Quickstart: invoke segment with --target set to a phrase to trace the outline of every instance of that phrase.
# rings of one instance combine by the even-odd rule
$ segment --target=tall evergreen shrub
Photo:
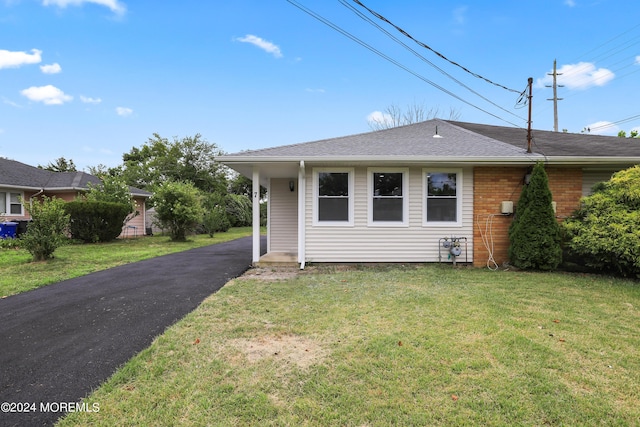
[[[560,227],[556,220],[552,205],[552,195],[548,185],[548,178],[542,163],[537,163],[533,169],[529,184],[524,187],[516,207],[516,215],[509,231],[510,246],[509,251],[509,258],[512,265],[523,269],[546,270],[553,270],[562,262],[562,255]]]

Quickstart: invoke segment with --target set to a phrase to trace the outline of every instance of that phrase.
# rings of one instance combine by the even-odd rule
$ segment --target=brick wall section
[[[493,238],[493,256],[499,267],[508,259],[508,249],[509,245],[508,230],[513,218],[512,216],[502,216],[500,210],[501,201],[513,201],[515,207],[522,191],[524,174],[528,171],[526,167],[475,167],[474,175],[474,266],[481,267],[485,266],[489,257],[489,253],[483,242],[483,235],[487,240],[489,236],[488,225],[491,225],[491,234]],[[550,189],[553,195],[553,199],[557,204],[557,217],[561,220],[567,217],[579,206],[579,202],[582,195],[582,170],[577,168],[567,168],[547,167]]]

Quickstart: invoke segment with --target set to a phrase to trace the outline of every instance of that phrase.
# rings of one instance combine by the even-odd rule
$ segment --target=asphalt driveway
[[[51,425],[63,414],[66,402],[78,402],[109,377],[126,361],[149,345],[156,336],[197,307],[205,298],[218,290],[229,280],[240,275],[251,266],[252,238],[248,238],[195,249],[126,265],[68,280],[0,300],[0,405],[0,426]]]

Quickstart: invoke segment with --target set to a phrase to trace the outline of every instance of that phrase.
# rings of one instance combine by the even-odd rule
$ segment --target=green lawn
[[[0,249],[0,297],[15,294],[67,279],[116,266],[158,256],[231,240],[251,235],[251,227],[234,228],[225,233],[216,233],[212,239],[207,235],[190,236],[187,242],[171,242],[167,236],[150,236],[133,239],[121,239],[113,242],[101,244],[74,244],[61,247],[55,251],[53,260],[42,262],[31,262],[31,256],[26,250],[18,249]]]
[[[554,274],[486,270],[431,265],[418,267],[336,268],[312,267],[296,277],[275,282],[243,278],[235,279],[137,355],[85,401],[100,404],[98,413],[73,413],[61,421],[59,426],[98,425],[226,426],[233,425],[314,426],[463,425],[502,426],[577,425],[637,425],[640,418],[640,286],[637,282],[588,275]]]

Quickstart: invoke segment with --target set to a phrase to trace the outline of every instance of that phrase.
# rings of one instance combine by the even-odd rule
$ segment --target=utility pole
[[[553,98],[547,100],[554,101],[554,131],[558,133],[558,116],[557,101],[561,100],[563,99],[557,97],[557,87],[563,87],[563,85],[557,85],[557,76],[563,73],[557,73],[556,65],[556,61],[554,58],[553,73],[547,73],[547,75],[553,76],[553,85],[546,85],[546,87],[553,87]]]
[[[532,88],[533,78],[529,76],[528,81],[528,87],[529,93],[527,97],[528,99],[528,122],[527,143],[527,154],[532,152],[531,148],[532,140]]]

